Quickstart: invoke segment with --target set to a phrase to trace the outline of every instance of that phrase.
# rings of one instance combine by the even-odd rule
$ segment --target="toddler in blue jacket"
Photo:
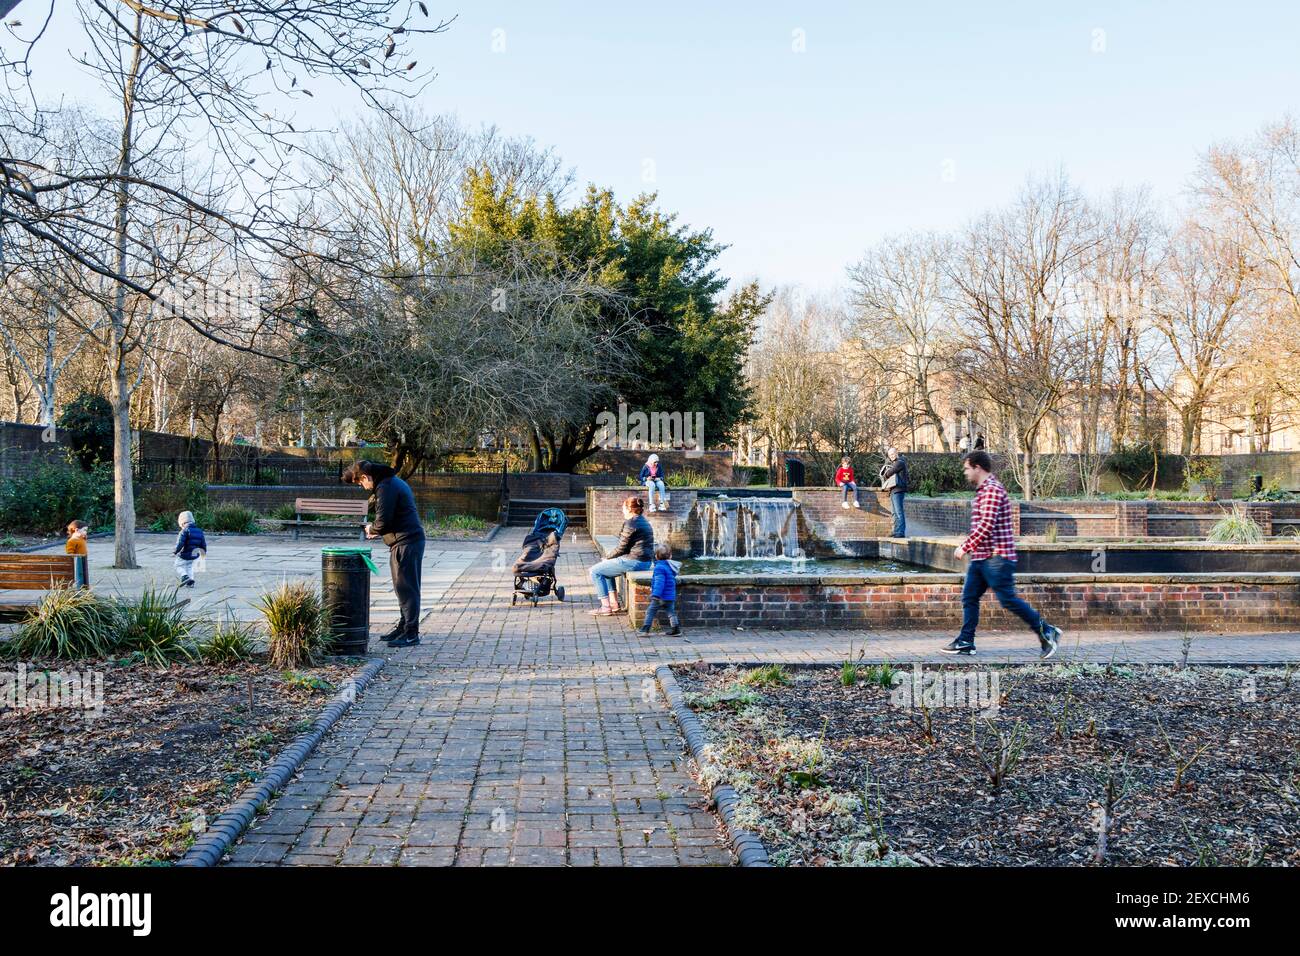
[[[651,595],[639,633],[644,636],[650,634],[653,623],[661,611],[667,613],[670,627],[667,633],[674,636],[681,633],[679,618],[676,609],[676,578],[679,566],[677,562],[671,560],[672,551],[670,545],[661,542],[656,545],[654,551],[655,560],[653,566]]]
[[[178,516],[178,523],[180,530],[177,537],[173,553],[175,557],[174,567],[179,579],[179,587],[192,587],[195,583],[193,573],[196,563],[201,558],[206,558],[207,545],[203,531],[197,524],[191,511],[183,511]]]

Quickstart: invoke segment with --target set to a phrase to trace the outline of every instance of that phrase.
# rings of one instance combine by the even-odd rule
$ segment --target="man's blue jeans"
[[[905,493],[897,491],[891,493],[891,506],[893,518],[892,538],[906,538],[906,525],[904,501]]]
[[[971,561],[968,567],[962,596],[963,610],[963,623],[957,642],[964,644],[974,644],[979,618],[979,603],[986,591],[992,589],[1002,607],[1019,616],[1041,640],[1042,617],[1026,602],[1017,596],[1014,585],[1015,563],[995,555],[987,559]]]

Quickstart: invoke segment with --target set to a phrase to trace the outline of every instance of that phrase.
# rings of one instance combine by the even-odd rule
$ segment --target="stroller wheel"
[[[555,588],[555,593],[558,600],[564,601],[565,597],[565,588],[558,584]]]
[[[512,594],[511,603],[512,607],[516,605],[518,596],[517,594]]]

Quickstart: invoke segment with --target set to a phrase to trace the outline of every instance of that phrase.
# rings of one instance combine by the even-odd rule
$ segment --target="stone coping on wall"
[[[1138,539],[1109,538],[1102,536],[1095,536],[1080,540],[1061,540],[1054,542],[1031,540],[1021,537],[1016,540],[1016,551],[1093,551],[1097,546],[1118,550],[1205,550],[1239,552],[1266,551],[1292,552],[1300,551],[1300,537],[1295,537],[1290,540],[1269,540],[1251,544],[1207,542],[1203,539],[1150,537]],[[959,536],[941,537],[917,536],[904,539],[880,539],[895,541],[910,541],[922,544],[955,547],[964,539]]]
[[[723,586],[741,583],[761,587],[856,586],[862,585],[887,586],[915,584],[946,584],[961,583],[965,576],[958,572],[908,574],[799,575],[707,574],[684,574],[677,577],[677,586]],[[1190,572],[1184,573],[1126,574],[1016,573],[1016,584],[1087,584],[1092,583],[1115,584],[1261,584],[1300,585],[1300,572]],[[650,571],[630,572],[627,576],[635,585],[650,586],[652,579]]]
[[[1096,540],[1088,542],[1068,542],[1048,543],[1019,540],[1016,548],[1021,551],[1070,551],[1091,552],[1100,546],[1118,550],[1179,550],[1194,551],[1207,550],[1248,553],[1258,551],[1293,552],[1300,551],[1300,538],[1295,543],[1274,541],[1251,544],[1223,544],[1153,538],[1138,542]],[[898,575],[881,574],[833,575],[754,575],[739,574],[679,575],[678,581],[700,581],[714,578],[730,582],[741,576],[748,580],[781,581],[826,580],[882,583],[893,578],[920,582],[928,578],[941,577],[946,580],[962,573],[938,571],[934,574],[919,573]],[[919,537],[903,539],[881,538],[877,541],[897,544],[908,542],[934,547],[956,547],[963,538],[955,537]],[[1131,577],[1156,579],[1171,576],[1167,574],[1141,575],[1089,575],[1017,574],[1017,580],[1044,578],[1077,577],[1081,579],[1103,578],[1116,581]],[[592,539],[601,557],[606,558],[617,545],[618,535],[593,535]],[[1206,577],[1233,577],[1232,572],[1199,574]],[[1172,575],[1180,580],[1196,577],[1198,573]],[[1278,572],[1283,577],[1294,580],[1298,574]],[[1256,574],[1268,573],[1241,572],[1252,580],[1257,580]]]

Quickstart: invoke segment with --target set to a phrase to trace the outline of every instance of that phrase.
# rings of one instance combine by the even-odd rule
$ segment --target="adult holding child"
[[[413,491],[391,466],[362,459],[349,468],[344,476],[345,481],[359,484],[373,495],[375,519],[364,527],[367,539],[382,539],[390,550],[390,566],[394,592],[400,607],[399,621],[382,639],[392,647],[406,647],[420,644],[419,629],[421,606],[421,572],[426,539]]]
[[[906,534],[905,505],[905,496],[908,490],[909,478],[907,460],[892,446],[887,449],[887,460],[880,470],[881,487],[890,493],[891,507],[893,522],[891,538],[904,538]]]
[[[615,582],[617,578],[630,572],[650,569],[654,558],[654,532],[648,520],[644,517],[645,503],[640,497],[628,496],[622,503],[623,522],[617,546],[608,558],[592,566],[588,572],[601,605],[590,613],[596,616],[607,616],[622,613],[626,609],[620,607]]]

